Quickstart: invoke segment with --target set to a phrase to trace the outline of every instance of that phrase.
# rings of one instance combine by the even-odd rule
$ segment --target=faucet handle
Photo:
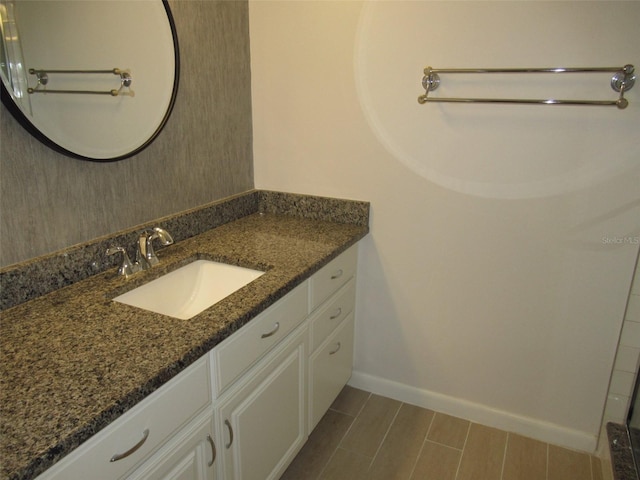
[[[118,274],[127,277],[136,273],[141,270],[139,263],[132,263],[126,251],[123,247],[119,246],[111,246],[106,250],[106,255],[112,255],[121,252],[123,255],[123,259],[122,263],[118,269]]]

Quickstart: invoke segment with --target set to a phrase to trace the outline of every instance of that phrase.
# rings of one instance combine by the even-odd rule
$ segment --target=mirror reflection
[[[158,134],[166,122],[173,106],[178,84],[179,60],[175,27],[167,1],[157,0],[99,0],[88,2],[69,0],[0,0],[2,35],[1,61],[2,101],[23,126],[44,143],[60,152],[77,158],[100,161],[118,160],[129,157],[146,147]]]

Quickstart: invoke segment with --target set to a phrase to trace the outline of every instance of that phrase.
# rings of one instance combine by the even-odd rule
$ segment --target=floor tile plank
[[[548,480],[592,480],[590,457],[588,454],[574,451],[553,445],[549,445],[548,470]]]
[[[604,480],[603,471],[603,466],[602,462],[599,457],[591,456],[591,463],[593,480]]]
[[[434,418],[428,435],[428,439],[434,442],[458,449],[462,449],[466,440],[470,424],[469,421],[440,413],[436,413]]]
[[[371,395],[364,406],[340,445],[341,448],[364,455],[372,459],[376,453],[382,441],[397,413],[400,407],[401,403],[398,401],[377,395]]]
[[[320,480],[367,480],[367,471],[371,461],[369,457],[350,451],[338,448],[326,468],[321,475]],[[301,477],[301,480],[306,477]]]
[[[354,420],[354,417],[331,410],[329,410],[322,418],[311,434],[308,440],[281,478],[283,480],[313,480],[317,479],[322,471],[326,466],[336,450],[338,445],[344,436]]]
[[[509,433],[508,438],[502,480],[546,480],[547,471],[547,444],[536,440],[531,439],[515,434]]]
[[[456,480],[500,480],[502,470],[507,438],[507,433],[494,428],[472,423],[469,432],[462,456],[459,472]]]
[[[427,440],[425,443],[410,480],[455,480],[462,451],[436,443]]]
[[[368,399],[371,393],[347,385],[341,391],[330,407],[330,409],[356,417]]]
[[[371,480],[407,480],[413,470],[435,412],[422,408],[406,404],[402,404],[398,413],[371,466],[368,477]]]

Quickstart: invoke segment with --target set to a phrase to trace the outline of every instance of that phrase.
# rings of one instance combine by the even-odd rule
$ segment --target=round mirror
[[[104,0],[86,1],[64,0],[0,0],[2,37],[0,74],[2,78],[2,102],[22,125],[39,140],[59,152],[76,158],[97,161],[111,161],[123,159],[138,153],[152,142],[166,123],[174,104],[179,80],[179,53],[174,21],[167,0]]]

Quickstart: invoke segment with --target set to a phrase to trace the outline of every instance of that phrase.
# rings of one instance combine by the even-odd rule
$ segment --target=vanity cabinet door
[[[213,421],[213,415],[210,410],[202,415],[179,433],[175,435],[173,439],[131,475],[126,480],[215,480],[215,462],[217,454],[216,450],[217,446],[214,442]]]
[[[305,378],[308,330],[306,324],[292,334],[280,345],[271,352],[222,397],[216,408],[216,417],[221,445],[218,451],[222,461],[220,477],[226,480],[266,480],[279,478],[306,440],[305,428],[306,402],[305,393],[306,387]]]
[[[309,362],[309,431],[313,430],[349,379],[352,371],[354,335],[354,317],[351,313],[325,342],[311,355]]]

